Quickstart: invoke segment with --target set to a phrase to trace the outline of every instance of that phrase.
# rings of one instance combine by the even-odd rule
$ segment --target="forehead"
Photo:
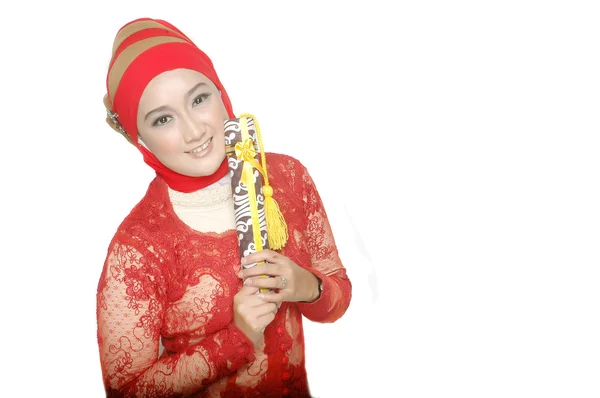
[[[140,107],[145,106],[152,106],[155,101],[163,101],[170,98],[175,98],[184,96],[199,85],[204,88],[217,89],[212,81],[203,74],[197,71],[188,69],[176,69],[163,72],[153,78],[146,87],[140,99]]]

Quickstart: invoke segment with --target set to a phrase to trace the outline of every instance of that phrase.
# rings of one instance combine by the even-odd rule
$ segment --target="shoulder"
[[[307,173],[305,165],[298,159],[290,155],[278,153],[266,152],[267,169],[269,174],[273,174],[279,177],[284,177],[293,178],[297,175]]]
[[[123,220],[116,231],[115,238],[119,240],[133,241],[150,243],[160,230],[160,222],[165,219],[166,212],[165,197],[167,195],[166,186],[163,180],[157,177],[150,183],[146,192],[142,198],[132,209],[129,213]]]
[[[269,177],[269,183],[282,194],[290,198],[302,199],[305,195],[307,188],[312,186],[312,180],[306,166],[298,159],[289,155],[266,152],[267,170]]]

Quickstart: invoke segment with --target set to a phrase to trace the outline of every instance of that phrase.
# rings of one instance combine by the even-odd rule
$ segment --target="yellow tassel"
[[[265,196],[265,215],[266,219],[269,248],[273,250],[278,250],[284,247],[288,238],[287,224],[281,212],[278,204],[273,197],[273,190],[269,183],[265,153],[263,147],[262,139],[258,122],[254,116],[246,113],[239,116],[239,118],[244,117],[253,118],[258,140],[261,157],[263,172],[263,193]]]
[[[265,185],[263,188],[263,192],[265,196],[265,211],[267,226],[269,247],[274,250],[280,250],[286,243],[288,238],[287,225],[281,212],[278,204],[272,196],[273,190],[271,186]]]

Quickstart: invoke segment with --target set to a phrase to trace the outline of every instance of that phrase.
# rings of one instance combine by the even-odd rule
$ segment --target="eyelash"
[[[154,126],[159,127],[166,124],[171,118],[171,116],[168,116],[164,115],[159,117],[151,124]],[[195,98],[192,104],[194,106],[200,105],[204,102],[209,98],[211,94],[209,93],[205,93],[200,95]],[[166,121],[161,123],[160,120],[163,119],[169,119]],[[202,101],[198,103],[195,102],[202,98]]]
[[[197,104],[196,103],[197,100],[202,98],[202,102],[197,105],[199,105],[203,102],[207,100],[210,96],[210,93],[203,93],[194,99],[193,104]]]
[[[169,116],[159,116],[152,124],[152,126],[157,127],[159,127],[168,123],[168,120],[162,123],[159,121],[163,119],[169,119],[169,121],[171,117]]]

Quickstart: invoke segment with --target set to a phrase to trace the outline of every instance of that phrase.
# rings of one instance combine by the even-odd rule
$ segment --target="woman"
[[[142,18],[121,27],[115,38],[107,79],[107,94],[105,98],[109,124],[141,151],[144,161],[157,172],[145,195],[118,228],[109,246],[97,293],[98,339],[104,382],[108,396],[145,397],[309,396],[305,367],[302,316],[317,322],[333,322],[344,314],[351,299],[351,284],[341,263],[323,205],[306,168],[297,159],[279,154],[267,153],[269,180],[287,224],[289,239],[280,251],[265,250],[253,253],[240,261],[234,220],[231,184],[225,153],[223,121],[235,118],[230,100],[213,67],[211,60],[180,31],[165,21]],[[242,265],[261,261],[266,262],[245,270]],[[270,288],[269,292],[259,293],[259,288]],[[263,273],[272,278],[258,278]]]

